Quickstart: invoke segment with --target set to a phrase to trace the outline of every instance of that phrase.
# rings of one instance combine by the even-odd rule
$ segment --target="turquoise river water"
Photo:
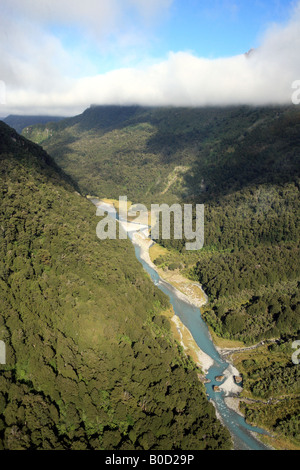
[[[209,369],[206,378],[210,379],[210,383],[205,384],[208,397],[213,403],[222,422],[228,429],[232,437],[235,450],[271,450],[255,437],[258,434],[266,434],[266,432],[256,427],[250,425],[246,423],[243,417],[228,407],[224,400],[225,396],[223,392],[214,392],[213,387],[215,381],[215,377],[222,375],[229,365],[221,356],[217,350],[211,338],[206,324],[202,318],[200,309],[185,301],[177,296],[176,290],[173,286],[161,279],[157,272],[141,257],[141,247],[134,243],[136,257],[150,276],[155,285],[168,296],[173,307],[175,313],[189,330],[200,349],[213,359],[213,364]],[[101,204],[101,208],[106,211],[112,218],[118,218],[114,208],[109,208],[107,204]],[[91,201],[99,207],[99,200],[95,199]],[[134,232],[129,232],[128,235],[131,240]]]

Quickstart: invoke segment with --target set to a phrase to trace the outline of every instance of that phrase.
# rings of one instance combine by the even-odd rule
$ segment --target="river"
[[[224,399],[225,395],[224,392],[215,392],[212,387],[216,384],[215,377],[223,375],[233,366],[221,357],[212,340],[206,324],[202,318],[201,313],[199,308],[186,301],[179,295],[175,287],[164,281],[142,255],[142,249],[140,245],[135,242],[133,234],[142,228],[138,223],[136,230],[132,223],[128,234],[134,246],[136,257],[150,276],[155,285],[168,296],[173,307],[175,315],[179,317],[182,323],[188,328],[199,348],[213,360],[213,364],[209,369],[205,377],[212,382],[205,384],[206,390],[208,397],[213,403],[216,409],[218,416],[222,422],[228,429],[232,437],[235,450],[271,450],[256,438],[256,433],[261,434],[267,434],[262,429],[252,426],[246,423],[243,417],[228,407]],[[107,211],[110,216],[118,219],[118,215],[112,205],[104,203],[99,204],[99,200],[95,198],[91,201],[103,210]],[[221,382],[216,385],[222,385]]]

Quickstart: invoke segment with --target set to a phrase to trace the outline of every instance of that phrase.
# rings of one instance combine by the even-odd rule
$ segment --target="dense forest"
[[[199,162],[200,174],[205,175],[206,187],[191,199],[205,204],[205,240],[204,249],[197,254],[184,253],[185,240],[159,240],[162,245],[182,253],[189,268],[187,274],[201,283],[211,302],[205,309],[204,316],[216,333],[223,337],[242,340],[247,343],[254,343],[267,338],[278,337],[282,334],[290,333],[292,337],[296,337],[300,330],[299,303],[299,263],[294,261],[299,260],[299,225],[300,213],[299,209],[300,129],[300,113],[292,108],[287,110],[273,122],[262,127],[258,126],[237,142],[226,139],[219,145],[219,164],[212,169],[207,163]],[[227,146],[231,148],[229,160]]]
[[[107,106],[95,106],[86,110],[83,114],[57,122],[26,127],[23,131],[24,136],[43,146],[61,167],[77,181],[82,191],[87,194],[91,192],[100,197],[116,198],[124,194],[135,203],[168,202],[180,202],[186,199],[203,199],[207,204],[207,200],[248,186],[255,180],[264,181],[270,167],[273,176],[283,173],[279,180],[283,181],[286,170],[290,174],[289,166],[299,139],[295,125],[299,120],[298,107],[254,108],[250,107],[202,108],[158,108]],[[276,154],[284,152],[285,164],[278,167],[282,160]],[[284,135],[287,127],[292,134]],[[263,148],[263,156],[259,150],[260,143]]]
[[[66,172],[74,178],[83,192],[115,198],[126,194],[130,200],[148,205],[153,202],[205,204],[205,240],[203,249],[198,252],[186,252],[185,247],[186,240],[156,240],[168,250],[154,260],[155,264],[163,269],[178,270],[186,276],[201,283],[209,299],[201,314],[217,337],[243,341],[247,346],[266,340],[278,341],[255,355],[245,352],[243,362],[238,354],[235,360],[244,378],[244,395],[253,399],[258,403],[245,402],[242,409],[249,421],[265,427],[275,434],[298,443],[299,417],[299,369],[291,361],[291,343],[300,335],[299,296],[299,199],[300,109],[296,106],[257,108],[248,107],[208,108],[203,109],[120,107],[92,107],[79,116],[59,122],[25,128],[23,134],[44,146]]]
[[[300,112],[296,106],[259,108],[244,107],[189,109],[185,108],[95,107],[87,110],[81,115],[50,124],[27,127],[23,133],[44,146],[64,170],[75,179],[82,191],[98,195],[117,198],[124,194],[135,202],[184,202],[205,204],[205,246],[197,255],[184,253],[185,240],[159,240],[162,245],[183,255],[189,276],[200,281],[211,301],[204,317],[219,335],[251,342],[289,332],[294,335],[299,331],[299,298],[298,294],[299,264],[293,261],[299,258],[299,194]]]
[[[185,252],[185,240],[156,240],[169,251],[154,260],[156,265],[164,269],[179,270],[188,277],[201,283],[210,300],[201,313],[217,337],[242,341],[248,345],[271,339],[288,348],[300,335],[299,296],[299,227],[300,111],[298,106],[266,107],[238,107],[224,108],[194,108],[92,107],[79,116],[56,123],[25,128],[23,134],[46,148],[62,168],[74,178],[82,192],[116,198],[126,194],[130,200],[148,205],[153,202],[205,204],[205,241],[203,249],[198,252]],[[286,390],[291,400],[289,405],[275,402],[272,408],[263,403],[255,406],[245,405],[244,410],[249,421],[257,422],[285,436],[294,436],[299,426],[299,370],[291,361],[291,351],[286,352],[282,366],[276,366],[276,356],[270,346],[258,362],[248,369],[240,364],[245,377],[245,391],[260,400],[271,399]]]
[[[292,345],[287,336],[283,335],[281,339],[271,343],[263,344],[258,348],[249,351],[236,353],[234,357],[234,361],[243,377],[243,390],[240,408],[248,422],[264,427],[276,438],[277,448],[294,450],[300,447],[299,421],[300,409],[299,384],[300,380],[300,368],[291,362],[291,357],[293,350]]]
[[[20,136],[12,129],[0,121],[0,191],[1,199],[0,222],[0,284],[1,292],[0,315],[0,339],[5,342],[7,350],[6,365],[0,365],[0,448],[5,449],[194,449],[230,449],[232,444],[229,434],[217,419],[213,405],[207,401],[203,384],[198,379],[199,370],[173,338],[169,323],[164,313],[169,307],[168,300],[152,283],[136,259],[132,245],[128,240],[99,240],[96,235],[95,207],[81,195],[75,182],[60,169],[43,149]]]
[[[40,116],[30,115],[10,115],[3,119],[6,124],[13,128],[20,134],[24,128],[31,125],[38,124],[46,124],[50,122],[57,122],[63,119],[63,117],[55,116],[48,116],[50,115],[45,116],[39,115]]]

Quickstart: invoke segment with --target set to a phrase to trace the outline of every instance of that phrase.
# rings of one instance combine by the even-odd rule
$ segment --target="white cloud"
[[[86,0],[81,2],[51,0],[41,2],[43,6],[34,12],[35,1],[10,0],[9,4],[20,7],[20,21],[11,25],[9,42],[5,36],[4,20],[0,20],[0,41],[8,46],[0,56],[1,79],[7,84],[7,105],[0,108],[0,114],[16,112],[46,113],[70,115],[81,111],[91,103],[106,104],[127,104],[191,106],[241,104],[278,104],[291,103],[292,89],[292,82],[300,78],[300,2],[295,9],[292,17],[286,25],[272,26],[262,39],[261,46],[248,56],[244,55],[212,60],[200,58],[186,52],[170,53],[167,59],[151,65],[132,68],[123,68],[100,75],[93,75],[77,79],[68,77],[68,70],[76,68],[89,68],[90,64],[78,55],[70,56],[56,37],[42,29],[41,24],[51,19],[56,6],[58,10],[52,19],[63,21],[69,7],[69,18],[73,21],[83,19],[82,24],[97,25],[97,15],[91,15],[97,11],[102,18],[98,25],[104,31],[108,24],[113,28],[118,24],[124,12],[118,10],[119,0],[107,1]],[[123,4],[139,7],[140,14],[146,18],[154,17],[170,6],[171,0],[152,1],[151,11],[147,0],[126,0]],[[27,17],[22,18],[25,2],[30,13],[37,18],[34,29],[30,29]],[[74,2],[78,8],[74,10]]]
[[[86,0],[82,1],[68,0],[1,0],[1,14],[8,19],[19,22],[25,19],[33,25],[37,24],[48,29],[53,25],[71,26],[78,29],[78,32],[90,37],[95,41],[99,40],[99,44],[108,37],[112,40],[116,40],[133,29],[137,30],[139,24],[141,28],[147,23],[163,14],[172,4],[173,0]]]

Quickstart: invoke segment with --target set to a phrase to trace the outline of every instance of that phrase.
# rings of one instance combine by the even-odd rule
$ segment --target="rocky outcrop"
[[[216,376],[215,379],[217,382],[222,382],[224,380],[225,376],[223,375],[219,375],[221,376]]]
[[[239,385],[243,382],[243,378],[240,376],[234,376],[234,380],[237,385]]]

